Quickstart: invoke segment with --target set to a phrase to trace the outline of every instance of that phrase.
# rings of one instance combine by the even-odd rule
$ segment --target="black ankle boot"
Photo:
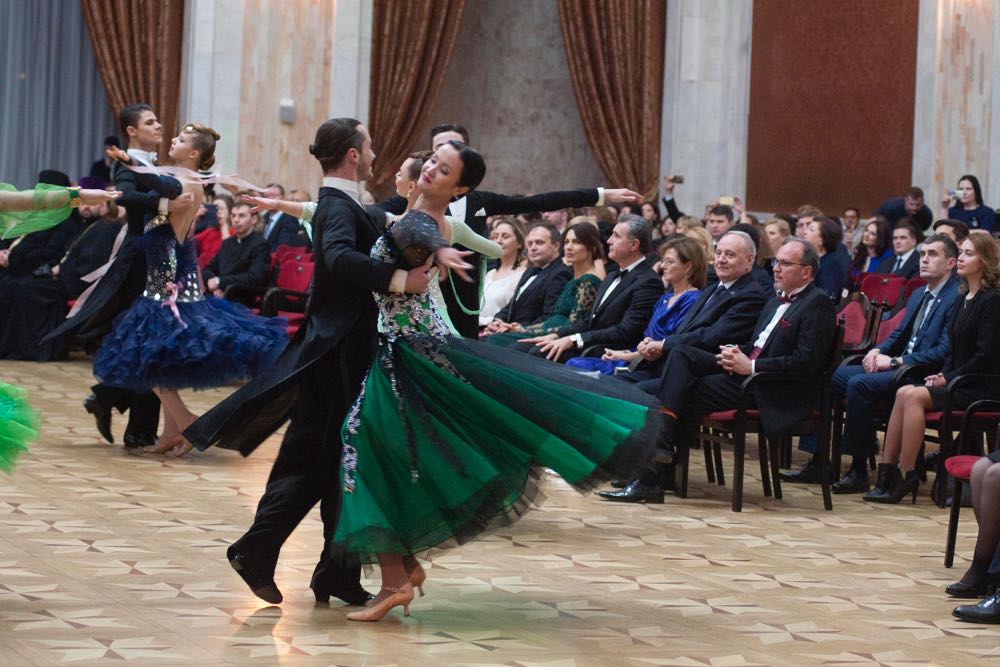
[[[888,496],[890,490],[900,484],[903,480],[901,473],[897,465],[884,463],[879,463],[877,470],[877,481],[874,489],[863,496],[863,500],[870,502],[882,502],[883,499]]]
[[[980,598],[990,594],[993,587],[992,579],[988,574],[989,562],[973,560],[968,570],[959,581],[946,587],[945,591],[950,597],[967,598]]]
[[[920,471],[916,469],[907,472],[904,478],[890,489],[884,498],[875,501],[886,504],[897,504],[907,495],[912,494],[912,501],[915,505],[917,493],[920,485]]]

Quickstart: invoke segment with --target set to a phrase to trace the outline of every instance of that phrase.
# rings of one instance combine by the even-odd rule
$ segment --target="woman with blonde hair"
[[[493,320],[497,312],[510,301],[525,270],[524,254],[525,244],[525,234],[522,224],[514,218],[502,217],[495,220],[490,236],[491,240],[499,244],[503,251],[497,267],[489,270],[484,277],[479,318],[480,327],[484,327]]]
[[[877,488],[864,496],[865,501],[898,504],[904,496],[912,494],[914,503],[920,482],[920,472],[916,465],[917,457],[924,442],[926,410],[942,410],[947,385],[958,376],[971,373],[982,374],[1000,374],[1000,317],[1000,255],[992,238],[987,234],[973,234],[961,242],[956,271],[961,281],[960,294],[950,328],[950,351],[941,372],[925,377],[920,384],[901,387],[897,393],[887,429],[882,461],[879,465]],[[979,398],[1000,398],[1000,387],[995,381],[971,381],[956,390],[952,407],[963,408]]]

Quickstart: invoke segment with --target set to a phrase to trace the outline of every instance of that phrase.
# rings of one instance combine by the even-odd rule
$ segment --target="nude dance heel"
[[[424,597],[423,585],[426,579],[426,573],[415,557],[405,557],[403,563],[409,577],[409,580],[414,589],[418,590],[421,597]]]
[[[348,613],[347,618],[354,621],[371,622],[376,622],[380,620],[393,608],[402,605],[405,617],[409,617],[409,605],[414,597],[413,586],[408,581],[398,588],[382,587],[380,592],[387,591],[392,592],[380,602],[369,607],[363,611]]]

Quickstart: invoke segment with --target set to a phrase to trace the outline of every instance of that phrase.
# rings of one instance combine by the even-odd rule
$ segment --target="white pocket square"
[[[476,218],[477,217],[485,217],[487,214],[485,210],[485,208],[481,208],[474,214]]]

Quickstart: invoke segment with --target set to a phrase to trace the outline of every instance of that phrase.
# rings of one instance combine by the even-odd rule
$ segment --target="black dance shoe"
[[[274,580],[272,575],[265,573],[264,569],[245,554],[238,553],[231,546],[227,552],[227,557],[231,566],[244,581],[253,593],[258,597],[271,604],[278,604],[283,601],[283,597]]]
[[[125,449],[138,449],[155,446],[156,438],[145,435],[135,435],[127,433],[123,436],[123,441]]]
[[[787,472],[780,472],[779,477],[782,482],[790,483],[817,484],[821,482],[820,470],[818,464],[811,461],[801,467],[798,471],[786,473]]]
[[[638,480],[634,480],[629,483],[623,488],[617,491],[602,491],[598,492],[599,496],[607,500],[618,502],[657,504],[662,504],[664,501],[664,491],[662,487],[658,485],[647,485],[642,483]]]
[[[367,602],[375,597],[366,590],[359,583],[347,584],[349,585],[330,586],[315,584],[311,586],[317,603],[327,603],[331,597],[335,597],[343,601],[349,605],[358,606],[363,606]]]
[[[956,607],[953,611],[953,615],[962,620],[976,623],[991,624],[1000,624],[1000,594],[995,594],[974,605],[964,605]]]
[[[629,480],[621,479],[617,479],[609,482],[611,487],[617,489],[621,489],[629,484]]]
[[[95,417],[96,428],[101,437],[111,444],[114,444],[114,438],[111,429],[111,407],[103,405],[95,394],[91,394],[84,400],[83,404],[84,410]]]
[[[840,480],[832,485],[832,492],[836,494],[847,494],[864,493],[870,490],[869,478],[866,470],[859,471],[851,468],[843,476]]]

